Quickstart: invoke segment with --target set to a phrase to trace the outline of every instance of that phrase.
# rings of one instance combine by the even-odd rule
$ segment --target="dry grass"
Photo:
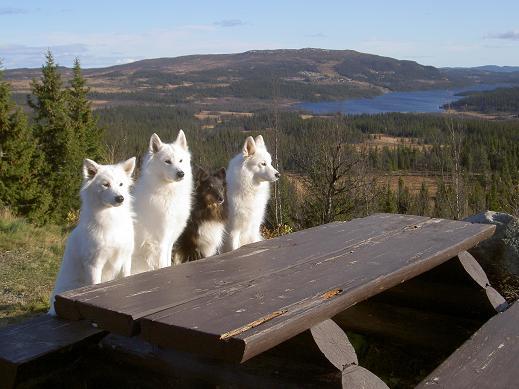
[[[400,174],[396,173],[394,174],[389,174],[384,176],[380,176],[378,180],[379,183],[385,185],[389,182],[390,187],[392,191],[396,191],[398,188],[398,184],[400,177],[404,181],[404,185],[409,189],[410,193],[416,195],[420,191],[422,183],[425,182],[425,185],[428,190],[430,196],[434,197],[437,192],[437,176],[427,176],[419,174],[408,173],[404,173]]]
[[[241,112],[221,111],[201,111],[193,116],[199,120],[205,120],[210,119],[220,121],[226,117],[252,117],[254,113],[248,112]]]
[[[362,144],[370,148],[378,147],[380,149],[384,147],[387,147],[391,149],[395,149],[399,146],[403,146],[421,150],[424,146],[427,150],[433,146],[429,144],[419,144],[417,139],[405,137],[395,137],[383,134],[370,134],[370,139],[367,140]]]
[[[13,215],[8,210],[0,209],[0,283],[1,287],[0,300],[0,326],[13,322],[34,314],[46,311],[48,307],[49,298],[62,257],[65,241],[65,234],[60,227],[49,225],[42,227],[36,227]]]

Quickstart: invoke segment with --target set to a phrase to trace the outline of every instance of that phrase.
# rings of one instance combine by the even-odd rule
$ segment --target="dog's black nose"
[[[115,197],[115,201],[118,203],[122,203],[124,201],[124,197],[121,195],[119,195]]]
[[[177,173],[177,177],[179,178],[183,178],[185,175],[186,174],[182,171],[178,171]]]
[[[278,171],[275,175],[276,178],[280,178],[280,176],[281,176],[279,172]]]

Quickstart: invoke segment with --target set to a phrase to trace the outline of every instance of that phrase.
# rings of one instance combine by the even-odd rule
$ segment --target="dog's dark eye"
[[[171,164],[172,163],[171,160],[168,159],[168,160],[163,161],[167,164]]]
[[[261,164],[262,166],[266,166],[267,165],[266,162],[262,162]]]
[[[120,183],[119,186],[122,187],[123,185],[123,183]]]
[[[179,163],[182,163],[183,160],[181,159],[180,158]]]
[[[110,183],[106,182],[102,184],[104,188],[109,188],[110,187]]]

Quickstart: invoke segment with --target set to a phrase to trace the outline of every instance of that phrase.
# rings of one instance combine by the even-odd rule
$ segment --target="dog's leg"
[[[230,234],[230,248],[231,250],[235,250],[239,248],[240,246],[240,241],[241,235],[240,230],[232,230]]]
[[[160,246],[159,251],[159,268],[163,268],[166,267],[171,266],[171,257],[172,245],[171,248],[169,244],[165,245],[164,244]]]
[[[94,264],[90,264],[86,265],[85,279],[86,285],[92,285],[100,283],[102,279],[102,274],[103,266],[101,266],[99,261]],[[100,262],[103,263],[105,262]]]
[[[132,264],[131,255],[130,253],[124,261],[122,267],[122,276],[125,277],[130,276],[131,274],[131,266]]]

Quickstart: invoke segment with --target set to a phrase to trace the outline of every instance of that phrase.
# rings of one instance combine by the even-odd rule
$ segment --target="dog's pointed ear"
[[[150,139],[149,146],[149,151],[153,153],[155,153],[159,151],[162,147],[163,143],[159,137],[156,133],[153,133]]]
[[[263,138],[262,135],[258,135],[255,139],[255,143],[257,147],[261,147],[266,148],[265,143]]]
[[[196,178],[199,182],[207,180],[209,177],[209,175],[205,169],[201,167],[198,167],[196,175]]]
[[[129,177],[131,177],[134,171],[136,164],[136,157],[133,157],[121,163],[123,169],[128,176]]]
[[[214,176],[222,180],[225,180],[226,176],[226,169],[223,167],[222,167],[214,173]]]
[[[185,150],[187,151],[188,149],[187,140],[185,134],[182,129],[180,129],[177,138],[175,142],[177,144]]]
[[[254,140],[251,135],[248,137],[247,137],[243,146],[242,152],[244,157],[248,157],[253,155],[256,151],[256,145]]]
[[[94,178],[97,173],[99,169],[99,165],[95,162],[94,161],[89,159],[85,159],[83,163],[83,176],[85,180],[90,180]]]

